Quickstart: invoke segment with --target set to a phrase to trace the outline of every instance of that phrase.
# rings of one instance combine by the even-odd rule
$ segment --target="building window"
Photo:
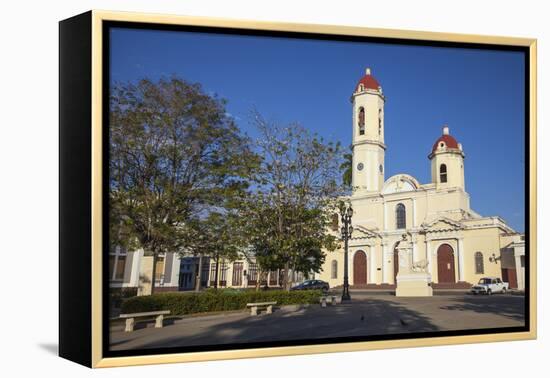
[[[201,270],[201,285],[202,287],[206,287],[208,283],[209,278],[209,274],[211,263],[210,265],[211,262],[209,258],[203,258]],[[197,273],[198,271],[198,265],[197,267]]]
[[[122,255],[118,255],[117,262],[114,279],[117,280],[123,280],[124,276],[126,259],[126,256]]]
[[[396,207],[396,228],[399,229],[405,229],[406,227],[406,211],[405,207],[402,203],[398,203]]]
[[[216,274],[217,266],[216,262],[212,262],[210,266],[210,286],[215,286],[216,284]]]
[[[250,263],[249,265],[248,280],[248,284],[254,285],[257,283],[258,277],[258,264],[256,263]]]
[[[227,282],[227,274],[228,266],[226,262],[224,261],[222,261],[220,265],[219,278],[219,285],[222,286],[226,286]]]
[[[117,281],[122,281],[124,277],[126,260],[126,250],[118,246],[113,249],[109,255],[109,269],[110,279]]]
[[[441,164],[440,167],[440,182],[442,183],[446,183],[447,181],[447,168],[445,164]]]
[[[359,134],[360,135],[364,135],[365,133],[365,111],[363,107],[362,106],[359,110],[358,118]]]
[[[480,252],[476,252],[475,255],[475,270],[476,274],[484,274],[484,269],[483,254]]]
[[[332,230],[336,232],[339,230],[339,215],[336,213],[335,212],[332,216],[332,220],[331,225]]]
[[[337,262],[336,260],[332,260],[331,265],[331,278],[333,279],[337,279]]]
[[[269,285],[273,286],[277,285],[277,283],[278,271],[276,270],[269,272]]]
[[[155,281],[160,282],[164,282],[165,261],[165,257],[163,256],[157,256],[156,258],[155,273]]]

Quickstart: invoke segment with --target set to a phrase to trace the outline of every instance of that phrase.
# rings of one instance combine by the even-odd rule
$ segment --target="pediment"
[[[380,236],[378,232],[371,230],[368,229],[363,226],[357,225],[358,226],[354,226],[354,230],[352,235],[352,239],[369,238],[373,238],[378,237]]]
[[[382,190],[382,194],[390,194],[394,193],[403,192],[413,191],[417,190],[420,186],[419,182],[413,177],[409,175],[405,174],[399,174],[389,178],[384,184]]]
[[[450,231],[463,229],[465,227],[461,223],[445,217],[439,217],[428,223],[422,224],[422,228],[427,232],[440,231]]]

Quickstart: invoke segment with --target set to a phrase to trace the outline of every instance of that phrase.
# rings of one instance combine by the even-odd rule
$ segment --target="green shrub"
[[[137,294],[137,288],[109,288],[109,295],[110,299],[109,303],[112,308],[120,308],[121,305],[124,299],[136,296]]]
[[[318,303],[320,297],[322,293],[318,290],[306,291],[294,291],[290,292],[282,291],[249,291],[227,290],[224,289],[220,290],[209,290],[198,293],[183,293],[179,292],[165,293],[161,293],[148,296],[142,296],[125,299],[122,304],[122,313],[132,313],[165,310],[170,310],[171,315],[181,315],[206,312],[239,310],[245,309],[247,303],[260,302],[275,302],[279,305]]]

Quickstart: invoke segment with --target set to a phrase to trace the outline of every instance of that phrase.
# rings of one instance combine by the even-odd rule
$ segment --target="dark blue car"
[[[307,280],[295,286],[290,289],[291,291],[296,290],[321,290],[324,292],[328,292],[329,290],[329,285],[327,282],[320,280]]]

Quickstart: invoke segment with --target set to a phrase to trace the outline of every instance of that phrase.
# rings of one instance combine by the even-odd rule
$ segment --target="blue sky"
[[[251,109],[256,108],[267,118],[283,123],[296,121],[328,139],[341,141],[347,147],[351,142],[351,108],[350,97],[357,82],[368,66],[381,85],[387,99],[385,107],[386,178],[398,173],[410,173],[422,183],[430,182],[430,163],[427,157],[435,140],[440,136],[443,124],[449,124],[451,134],[462,144],[466,155],[465,166],[466,188],[471,197],[471,207],[483,216],[499,215],[518,231],[524,231],[525,178],[524,57],[520,52],[413,46],[352,42],[341,42],[208,34],[172,31],[158,31],[114,28],[111,32],[111,81],[132,81],[146,77],[152,79],[175,74],[189,81],[201,83],[207,93],[216,94],[228,100],[227,110],[243,130],[254,137],[254,132],[248,121]]]

